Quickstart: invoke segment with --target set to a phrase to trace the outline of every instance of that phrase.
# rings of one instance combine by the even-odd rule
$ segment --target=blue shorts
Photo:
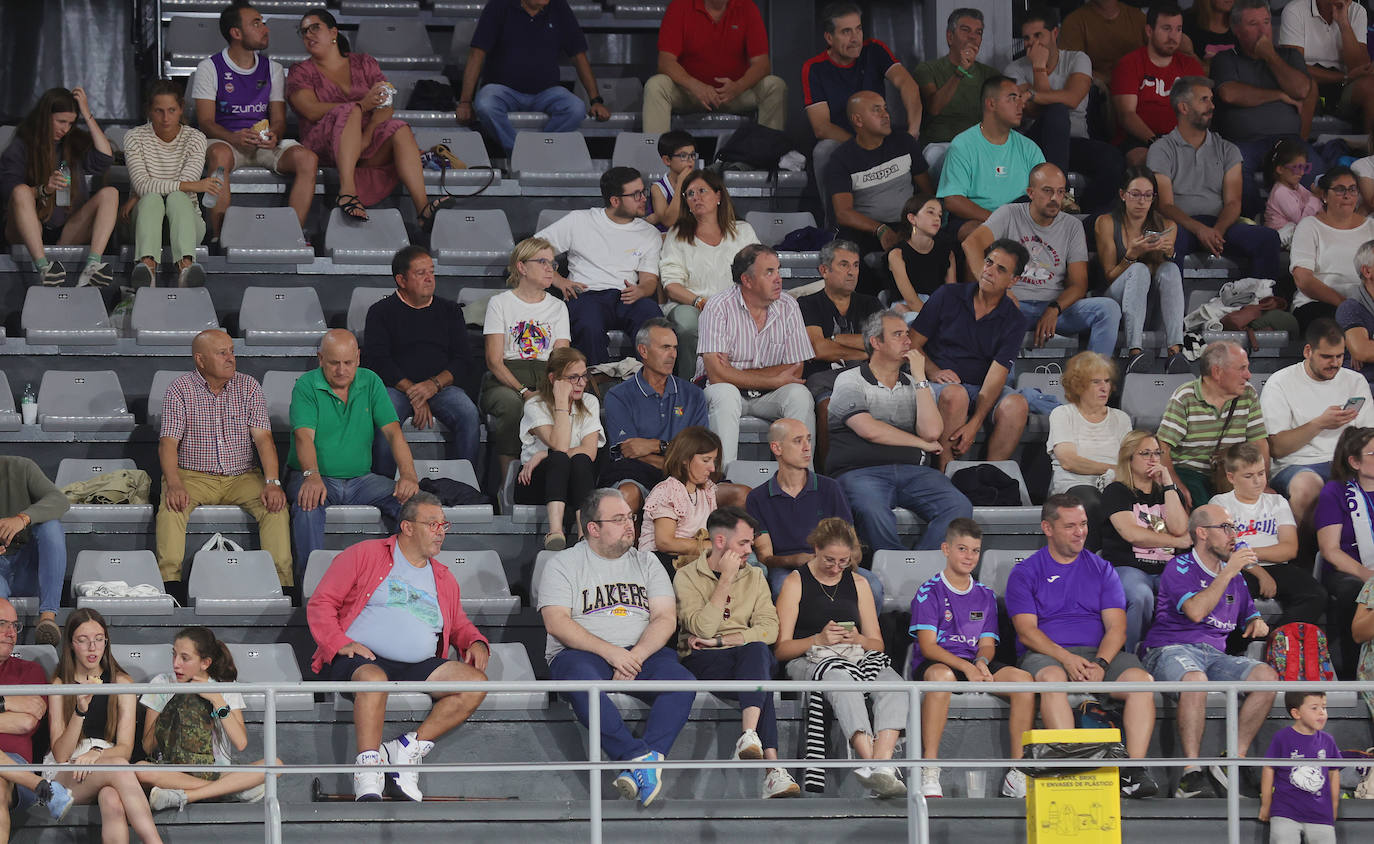
[[[1300,473],[1306,471],[1314,472],[1321,477],[1324,482],[1330,479],[1331,471],[1331,463],[1327,461],[1322,463],[1303,465],[1298,464],[1287,466],[1275,473],[1270,479],[1270,486],[1277,492],[1286,498],[1288,494],[1288,487],[1292,480]]]
[[[937,401],[943,389],[961,387],[967,392],[969,413],[971,413],[976,406],[979,395],[982,389],[982,385],[968,383],[950,384],[930,382],[933,396]],[[1001,401],[1016,392],[1011,387],[1004,385],[1001,392],[988,415],[985,424],[991,426],[994,416],[994,412]]]
[[[29,809],[37,803],[36,794],[28,787],[14,784],[10,807],[11,812]],[[27,765],[32,764],[17,753],[6,753],[10,760],[16,764]]]
[[[334,681],[351,681],[353,673],[361,666],[367,664],[375,665],[384,671],[389,682],[415,682],[428,680],[431,674],[449,660],[435,656],[416,663],[409,663],[391,660],[381,657],[371,660],[359,655],[344,657],[336,655],[335,659],[326,665],[322,673],[323,679]]]
[[[1189,644],[1176,644],[1147,649],[1142,660],[1143,667],[1157,680],[1164,682],[1179,682],[1185,674],[1194,671],[1204,673],[1208,680],[1233,682],[1247,679],[1252,670],[1263,663],[1243,656],[1230,656],[1210,645],[1193,643]]]

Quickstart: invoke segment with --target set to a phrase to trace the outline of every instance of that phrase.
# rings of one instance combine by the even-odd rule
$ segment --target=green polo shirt
[[[292,429],[307,428],[315,431],[314,441],[320,474],[325,477],[345,479],[359,477],[372,471],[372,446],[377,429],[399,420],[382,381],[372,370],[359,367],[346,402],[338,398],[319,368],[301,375],[294,384],[289,414]],[[293,436],[287,462],[290,468],[300,470]]]
[[[1224,433],[1222,427],[1231,406],[1229,400],[1219,408],[1210,405],[1202,396],[1202,379],[1198,378],[1179,387],[1168,402],[1158,430],[1158,440],[1169,447],[1173,465],[1203,472],[1209,471],[1211,455],[1223,453],[1233,444],[1263,440],[1267,434],[1257,392],[1247,383],[1244,393],[1236,399],[1236,406]]]

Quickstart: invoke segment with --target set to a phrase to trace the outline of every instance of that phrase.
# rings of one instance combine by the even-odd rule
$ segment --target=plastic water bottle
[[[21,407],[22,419],[24,424],[35,424],[37,420],[37,404],[35,391],[31,382],[26,385],[21,401]]]
[[[70,188],[69,188],[71,176],[70,170],[66,161],[62,160],[59,165],[58,171],[65,181],[65,184],[57,189],[55,193],[55,205],[61,207],[70,207]]]
[[[207,209],[213,208],[217,205],[218,196],[217,192],[207,192],[203,193],[202,203],[203,207]],[[221,167],[217,167],[213,174],[213,178],[222,180],[225,175],[225,168]]]

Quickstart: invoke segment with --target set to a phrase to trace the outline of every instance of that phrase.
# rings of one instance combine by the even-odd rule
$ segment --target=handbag
[[[229,539],[219,532],[216,532],[212,537],[203,544],[200,550],[205,551],[242,552],[244,548],[234,541]]]
[[[1227,476],[1225,460],[1224,455],[1220,453],[1219,449],[1235,410],[1239,398],[1233,398],[1231,402],[1224,422],[1210,458],[1210,473],[1214,494],[1230,492],[1233,488]]]

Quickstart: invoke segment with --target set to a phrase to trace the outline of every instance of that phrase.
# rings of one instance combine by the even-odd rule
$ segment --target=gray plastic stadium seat
[[[15,399],[7,377],[4,372],[0,372],[0,431],[7,432],[19,431],[22,427],[22,418],[16,410]]]
[[[184,373],[180,370],[158,370],[153,376],[149,392],[147,414],[147,420],[150,425],[156,428],[160,428],[163,403],[167,389],[174,380]]]
[[[612,157],[612,166],[628,166],[637,169],[643,176],[646,182],[651,182],[664,174],[667,168],[657,150],[659,135],[634,132],[621,132],[616,137]]]
[[[353,40],[353,51],[372,55],[384,67],[411,70],[442,70],[443,58],[436,54],[423,21],[417,17],[379,20],[366,20],[360,23],[356,36]]]
[[[777,463],[769,461],[735,460],[726,468],[726,480],[733,483],[742,484],[752,489],[765,483],[770,479],[777,469]]]
[[[135,425],[134,417],[128,410],[118,376],[111,370],[71,371],[49,371],[43,375],[37,398],[39,405],[39,421],[43,431],[67,432],[130,431]]]
[[[223,49],[224,40],[218,28],[218,19],[209,17],[204,18],[180,16],[170,18],[166,32],[165,50],[175,65],[189,65],[193,67],[206,57]]]
[[[0,127],[0,151],[9,146],[16,130],[16,126],[6,125]]]
[[[983,525],[994,524],[1038,525],[1040,521],[1040,509],[1033,506],[1019,464],[1011,460],[989,461],[971,461],[951,460],[945,470],[946,476],[952,478],[957,471],[984,463],[995,466],[1017,481],[1019,487],[1021,506],[974,506],[973,519]]]
[[[450,39],[448,49],[444,57],[447,65],[461,67],[465,65],[470,48],[472,36],[475,31],[478,17],[484,4],[481,0],[433,0],[433,11],[436,16],[453,16],[461,18],[454,22],[454,29]]]
[[[1065,402],[1065,393],[1061,382],[1063,376],[1059,373],[1029,372],[1018,374],[1016,381],[1016,386],[1018,390],[1025,387],[1033,387],[1048,395],[1055,396]]]
[[[150,682],[159,674],[172,672],[172,648],[170,643],[134,644],[119,644],[112,641],[109,645],[111,654],[135,683]]]
[[[1132,419],[1135,428],[1153,432],[1157,430],[1169,400],[1177,388],[1196,378],[1190,374],[1167,375],[1161,374],[1128,373],[1123,381],[1122,400],[1122,410]]]
[[[542,550],[537,553],[531,576],[531,580],[528,591],[531,599],[531,608],[537,611],[539,607],[538,593],[539,589],[539,584],[548,561],[557,552]]]
[[[308,559],[306,569],[302,578],[302,596],[308,600],[313,594],[334,559],[342,551],[331,549],[317,549],[312,551]]]
[[[68,512],[63,515],[62,520],[67,523],[118,523],[122,524],[135,523],[148,524],[153,517],[153,506],[149,504],[72,504]],[[139,468],[132,458],[93,459],[63,458],[59,464],[54,483],[60,489],[70,484],[88,479],[99,474],[125,469],[133,470]]]
[[[399,210],[392,208],[378,208],[368,209],[369,220],[364,223],[353,221],[344,215],[342,209],[334,208],[330,213],[325,238],[326,251],[336,264],[389,265],[395,252],[410,243],[404,223]]]
[[[1033,549],[991,549],[983,551],[978,572],[978,581],[991,588],[1000,597],[1005,596],[1007,581],[1012,568],[1034,553]]]
[[[125,137],[131,127],[123,126],[113,126],[109,127],[102,127],[102,130],[116,152],[123,150]],[[194,73],[187,80],[186,90],[190,91]]]
[[[267,551],[198,551],[193,560],[187,590],[190,601],[198,615],[249,615],[276,610],[290,610],[290,599],[283,596],[277,573],[271,556]]]
[[[959,470],[984,464],[993,465],[1017,481],[1019,487],[1021,506],[1031,506],[1031,500],[1019,464],[1011,460],[982,461],[962,460],[951,460],[945,470],[946,476],[952,478]]]
[[[1255,390],[1257,394],[1261,393],[1264,385],[1273,373],[1253,373],[1249,383]]]
[[[461,604],[467,612],[513,612],[519,608],[519,599],[511,594],[508,581],[499,554],[494,550],[443,551],[437,557],[438,561],[447,567],[459,583]]]
[[[597,95],[602,98],[606,106],[612,113],[612,124],[617,116],[629,115],[636,123],[643,108],[643,82],[635,76],[612,77],[605,76],[597,78]],[[574,87],[574,92],[586,102],[590,99],[579,79]]]
[[[547,227],[569,213],[571,209],[558,209],[546,208],[541,209],[537,218],[536,228],[536,232],[542,231]]]
[[[21,319],[29,345],[48,344],[73,345],[110,345],[117,342],[118,334],[111,324],[98,288],[92,286],[75,288],[34,286],[27,289]]]
[[[299,664],[289,643],[226,643],[238,673],[238,680],[247,683],[292,682],[298,683],[303,679]],[[314,694],[309,691],[278,692],[275,697],[277,711],[305,711],[314,709]],[[262,693],[254,694],[244,694],[245,707],[251,711],[263,711],[266,695]]]
[[[517,134],[510,160],[512,176],[519,180],[523,194],[527,188],[541,189],[541,193],[560,190],[575,189],[577,194],[583,193],[582,189],[599,186],[601,172],[593,163],[584,137],[578,132],[556,133],[525,131]]]
[[[786,212],[752,211],[745,216],[746,221],[753,227],[761,242],[767,245],[776,247],[791,231],[808,226],[815,226],[815,217],[809,212]]]
[[[58,655],[55,646],[44,644],[14,645],[11,655],[15,657],[28,660],[39,664],[49,679],[54,675],[58,662]]]
[[[467,165],[467,169],[450,169],[446,172],[428,169],[423,171],[426,183],[436,189],[442,183],[445,191],[454,192],[454,188],[463,187],[489,189],[500,185],[502,181],[502,172],[493,166],[480,133],[471,130],[453,126],[438,125],[434,126],[411,126],[421,152],[427,151],[439,144],[447,146],[452,154]],[[452,122],[452,113],[445,113],[446,120]]]
[[[916,551],[883,550],[874,552],[872,571],[882,582],[884,589],[884,604],[880,611],[908,611],[919,586],[944,569],[946,563],[944,555],[940,550]]]
[[[287,371],[273,370],[263,374],[262,385],[268,409],[269,417],[274,431],[290,431],[289,410],[292,392],[296,381],[303,373],[298,371]]]
[[[464,310],[464,318],[468,325],[481,329],[483,326],[481,322],[473,322],[477,312],[469,307],[477,303],[483,303],[483,307],[490,298],[503,291],[498,290],[470,287],[460,288],[457,298],[457,302]]]
[[[340,12],[352,15],[399,15],[416,14],[419,10],[419,0],[340,0]]]
[[[438,211],[433,230],[432,242],[437,248],[437,259],[445,269],[454,268],[465,274],[502,275],[514,246],[513,236],[504,210],[459,208]]]
[[[306,243],[295,211],[289,207],[260,207],[232,206],[226,211],[221,236],[221,242],[228,263],[289,264],[308,264],[314,261],[315,255],[313,248]]]
[[[220,328],[215,307],[207,288],[148,288],[138,289],[130,321],[139,345],[189,345],[202,330]]]
[[[250,345],[287,346],[316,345],[328,330],[318,294],[312,287],[247,287],[244,292],[239,317],[245,341]]]
[[[367,314],[372,305],[381,299],[395,292],[396,288],[392,287],[354,287],[351,294],[347,313],[346,324],[347,329],[354,333],[361,345],[363,338]]]
[[[299,21],[306,10],[318,4],[317,2],[305,2],[300,9],[281,8],[269,11],[265,8],[259,8],[267,14],[266,21],[270,36],[270,47],[263,53],[269,53],[272,59],[279,62],[288,70],[296,62],[307,60],[308,56],[298,32]]]
[[[414,465],[420,480],[429,479],[447,478],[464,483],[476,489],[481,489],[471,462],[465,459],[442,460],[414,459]],[[444,518],[453,523],[466,524],[490,522],[495,515],[491,504],[469,504],[453,506],[443,506]]]
[[[84,550],[78,552],[71,579],[73,596],[78,608],[93,608],[105,614],[169,615],[174,611],[175,603],[173,598],[165,593],[155,597],[79,597],[76,591],[76,585],[91,581],[123,581],[131,585],[149,585],[163,592],[163,580],[153,552],[148,550],[130,551],[108,551]]]

